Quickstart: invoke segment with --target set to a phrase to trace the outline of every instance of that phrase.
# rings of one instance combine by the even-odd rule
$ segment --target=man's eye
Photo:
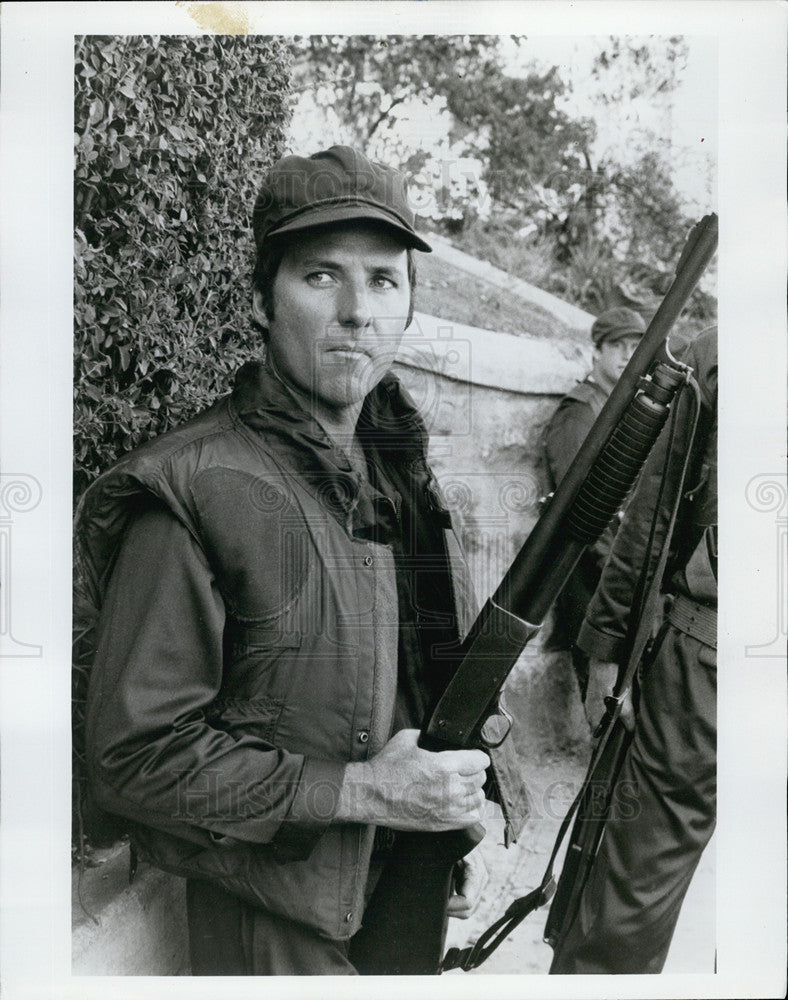
[[[394,288],[398,287],[396,282],[388,276],[382,275],[373,276],[372,282],[373,286],[379,288]]]
[[[329,285],[333,282],[333,277],[329,272],[321,271],[309,273],[306,277],[307,282],[314,287],[321,287]]]

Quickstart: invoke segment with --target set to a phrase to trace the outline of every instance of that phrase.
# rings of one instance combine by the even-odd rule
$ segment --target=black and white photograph
[[[765,3],[420,3],[9,3],[2,6],[2,620],[0,978],[7,997],[215,997],[368,995],[368,987],[315,978],[372,976],[374,994],[423,996],[778,997],[785,994],[786,552],[784,7]]]

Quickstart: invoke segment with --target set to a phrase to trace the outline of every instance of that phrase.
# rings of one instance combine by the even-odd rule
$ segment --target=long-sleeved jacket
[[[554,490],[565,474],[603,407],[609,395],[592,377],[588,376],[572,388],[560,401],[548,424],[545,434],[545,456],[550,479],[550,488]]]
[[[578,638],[578,645],[591,657],[614,662],[621,656],[628,629],[634,591],[644,558],[653,514],[656,509],[663,469],[667,463],[667,477],[662,503],[657,513],[656,541],[653,558],[655,563],[669,524],[671,500],[676,494],[676,484],[685,456],[692,410],[685,397],[679,406],[673,440],[676,444],[669,455],[670,422],[663,431],[649,457],[617,534],[596,592],[590,604]],[[677,521],[670,543],[671,549],[664,582],[665,588],[708,606],[716,606],[717,438],[717,329],[710,329],[701,333],[689,346],[681,360],[692,367],[700,390],[700,414]]]
[[[98,480],[85,495],[77,522],[77,620],[102,608],[89,687],[86,728],[87,764],[93,792],[101,808],[130,819],[137,848],[157,865],[179,874],[210,878],[243,898],[337,938],[350,937],[359,926],[374,827],[332,822],[346,763],[373,755],[389,739],[398,691],[399,622],[390,526],[399,515],[403,521],[414,591],[410,596],[425,667],[409,680],[412,698],[428,703],[446,682],[448,667],[433,650],[450,645],[471,622],[470,591],[451,523],[425,460],[426,431],[396,379],[387,378],[366,401],[359,427],[396,495],[387,499],[353,472],[345,458],[264,367],[251,365],[241,371],[234,393],[191,422],[138,449]]]

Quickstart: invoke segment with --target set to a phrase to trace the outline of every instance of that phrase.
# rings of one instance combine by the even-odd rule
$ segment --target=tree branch
[[[403,95],[394,99],[393,99],[386,111],[382,112],[381,113],[371,127],[367,134],[367,140],[371,139],[378,128],[389,115],[392,109],[399,104],[404,103],[407,95]]]

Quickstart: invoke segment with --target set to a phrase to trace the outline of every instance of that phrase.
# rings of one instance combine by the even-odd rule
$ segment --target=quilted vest
[[[322,760],[342,763],[363,760],[389,739],[396,693],[397,629],[382,637],[375,628],[376,574],[391,561],[391,549],[376,534],[377,519],[370,496],[315,424],[302,418],[265,370],[252,364],[241,371],[235,392],[195,419],[136,450],[97,480],[86,494],[78,512],[75,617],[85,633],[97,615],[115,551],[143,496],[157,496],[199,542],[217,582],[226,608],[223,687],[208,716],[209,724],[240,737],[248,733],[277,747]],[[93,770],[93,792],[100,807],[126,816],[140,857],[178,875],[208,878],[240,897],[336,939],[350,938],[359,926],[375,828],[354,824],[329,824],[305,854],[294,841],[289,849],[217,836],[176,818],[147,817],[143,808],[130,811]],[[437,619],[450,616],[449,641],[469,626],[474,611],[469,582],[449,518],[425,461],[426,431],[395,378],[386,379],[366,411],[376,405],[398,417],[380,440],[391,450],[389,470],[411,496],[427,538],[440,539],[429,561],[440,561]]]

